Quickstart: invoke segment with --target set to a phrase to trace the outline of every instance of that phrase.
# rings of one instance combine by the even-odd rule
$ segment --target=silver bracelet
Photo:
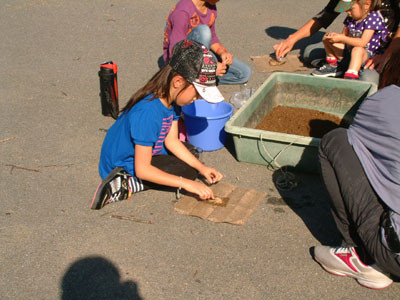
[[[176,198],[177,200],[181,199],[181,196],[180,191],[182,188],[182,176],[180,176],[180,181],[179,188],[177,190]]]

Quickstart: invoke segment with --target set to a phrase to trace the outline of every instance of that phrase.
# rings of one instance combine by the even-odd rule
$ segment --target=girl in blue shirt
[[[103,180],[96,191],[91,204],[91,209],[100,209],[106,204],[130,198],[131,194],[146,189],[159,186],[167,186],[185,190],[197,195],[202,199],[214,198],[212,190],[202,182],[194,181],[199,173],[204,176],[210,184],[220,181],[223,177],[220,172],[201,163],[196,156],[196,150],[193,146],[183,144],[178,138],[178,122],[180,107],[191,103],[200,96],[210,102],[216,103],[224,99],[216,86],[216,74],[217,62],[204,45],[192,41],[184,40],[176,44],[170,62],[154,75],[147,84],[134,94],[123,109],[120,116],[107,132],[100,155],[99,172]]]

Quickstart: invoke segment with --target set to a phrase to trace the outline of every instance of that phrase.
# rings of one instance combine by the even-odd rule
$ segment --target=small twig
[[[15,139],[16,137],[15,136],[7,139],[0,140],[0,143],[7,142]]]
[[[11,174],[14,168],[19,169],[20,169],[28,171],[36,172],[40,172],[40,170],[36,169],[32,169],[19,166],[18,166],[11,164],[5,164],[3,165],[11,167],[10,174]]]
[[[148,221],[139,219],[133,217],[129,217],[116,215],[112,215],[109,217],[113,218],[117,218],[117,219],[133,221],[135,222],[149,224],[153,224],[152,221]]]
[[[73,164],[57,165],[53,164],[55,165],[46,165],[38,166],[44,168],[57,167],[55,168],[60,167],[69,167],[73,165]]]

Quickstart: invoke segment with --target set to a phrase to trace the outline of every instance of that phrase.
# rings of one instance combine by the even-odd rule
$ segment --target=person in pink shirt
[[[236,59],[221,43],[216,33],[215,24],[217,17],[217,9],[216,4],[220,0],[180,0],[169,13],[164,31],[163,54],[164,62],[167,64],[171,56],[173,47],[176,43],[186,38],[200,43],[206,46],[215,55],[219,62],[217,70],[218,84],[242,84],[247,82],[251,75],[251,68],[246,64]]]

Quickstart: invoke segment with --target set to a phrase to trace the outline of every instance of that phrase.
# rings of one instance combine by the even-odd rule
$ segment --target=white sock
[[[354,75],[358,75],[358,71],[357,70],[349,69],[345,72],[347,73],[354,74]]]

